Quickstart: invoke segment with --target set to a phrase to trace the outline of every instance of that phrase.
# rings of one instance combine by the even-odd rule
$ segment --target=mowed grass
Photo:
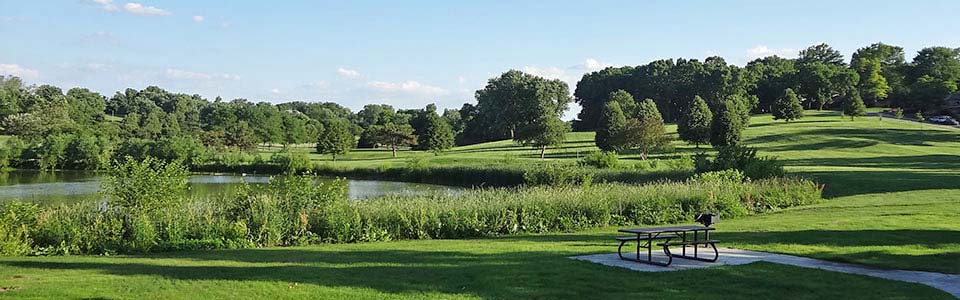
[[[190,298],[464,299],[583,299],[624,298],[685,299],[697,298],[758,299],[952,299],[950,295],[930,287],[868,277],[765,263],[665,273],[643,273],[567,259],[573,255],[614,252],[615,228],[599,228],[579,232],[466,240],[431,240],[240,250],[229,250],[112,257],[0,257],[0,298],[122,298],[167,299]],[[833,112],[808,112],[808,118],[787,124],[764,116],[755,117],[745,135],[746,143],[783,160],[792,173],[815,177],[826,186],[826,203],[733,220],[722,220],[715,235],[725,246],[790,254],[890,268],[960,273],[960,164],[960,132],[946,128],[889,119],[863,118],[852,122]],[[341,163],[362,166],[403,163],[412,156],[434,163],[488,164],[509,161],[539,161],[534,150],[502,141],[457,148],[441,156],[405,150],[396,160],[385,150],[357,150]],[[591,133],[572,133],[565,148],[547,151],[550,160],[573,160],[579,154],[594,151]],[[694,152],[694,147],[675,142],[676,152],[655,155],[662,160]],[[625,155],[626,162],[637,159],[635,155]]]
[[[4,258],[0,261],[0,285],[8,290],[0,293],[0,299],[50,298],[55,299],[416,299],[688,299],[720,297],[724,299],[950,299],[950,295],[926,286],[853,275],[767,263],[663,273],[646,273],[572,260],[567,256],[611,251],[615,245],[603,234],[565,234],[559,235],[524,236],[476,240],[433,240],[331,245],[304,247],[174,253],[139,257],[72,257]]]

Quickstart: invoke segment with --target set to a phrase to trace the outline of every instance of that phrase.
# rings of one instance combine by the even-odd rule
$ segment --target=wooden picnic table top
[[[670,233],[690,231],[704,231],[715,230],[715,228],[698,225],[693,225],[689,226],[680,226],[660,227],[638,228],[629,228],[619,229],[618,232],[638,234],[649,234],[666,233]]]

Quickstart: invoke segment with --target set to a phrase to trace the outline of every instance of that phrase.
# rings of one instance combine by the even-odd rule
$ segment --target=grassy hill
[[[0,298],[228,298],[475,299],[529,299],[635,298],[680,299],[721,296],[725,299],[952,299],[950,295],[926,286],[845,274],[764,263],[667,273],[642,273],[570,260],[567,256],[614,251],[615,228],[600,228],[578,232],[468,240],[428,240],[193,252],[111,257],[0,257]],[[732,220],[722,220],[715,236],[729,246],[859,263],[878,267],[960,273],[960,162],[960,131],[892,119],[863,118],[852,122],[833,112],[809,112],[803,120],[786,124],[766,116],[755,117],[746,133],[746,143],[783,160],[791,172],[814,177],[825,184],[829,200],[822,204],[788,209],[774,213]],[[483,164],[539,161],[534,150],[503,141],[457,148],[441,156],[404,150],[399,158],[391,158],[387,150],[357,150],[338,163],[365,166],[402,163],[415,156],[431,163]],[[572,133],[564,147],[548,152],[550,160],[575,160],[577,155],[596,150],[592,145],[592,133]],[[654,155],[658,160],[695,152],[692,147],[675,141],[676,152]],[[637,161],[637,155],[625,155],[625,161]],[[327,159],[313,154],[315,160]]]
[[[817,179],[826,185],[826,196],[831,197],[868,193],[905,191],[921,189],[960,188],[960,130],[946,127],[887,118],[867,117],[851,121],[832,111],[807,111],[805,119],[788,123],[774,120],[768,115],[755,116],[744,134],[744,144],[760,149],[760,155],[776,156],[785,163],[788,171]],[[401,151],[395,159],[387,149],[359,149],[339,158],[337,162],[330,162],[330,157],[310,153],[312,161],[351,167],[368,167],[402,165],[413,158],[436,165],[477,165],[530,163],[542,161],[537,150],[507,140],[457,147],[440,155],[419,151]],[[568,134],[565,145],[547,151],[547,161],[574,161],[588,153],[599,151],[594,145],[592,132],[575,132]],[[691,155],[699,151],[691,145],[675,140],[671,145],[674,150],[652,155],[651,159],[674,159],[681,155]],[[620,158],[629,164],[640,161],[639,154],[625,154]],[[676,139],[676,126],[670,124],[667,131]],[[280,148],[268,147],[262,149],[265,156]],[[313,152],[309,145],[302,145],[297,151]]]

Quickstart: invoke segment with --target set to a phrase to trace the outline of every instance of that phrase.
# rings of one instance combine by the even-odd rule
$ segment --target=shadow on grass
[[[960,252],[951,252],[946,250],[960,242],[960,231],[942,230],[804,230],[802,231],[762,232],[716,232],[711,236],[723,241],[732,241],[739,244],[756,245],[773,245],[774,251],[779,246],[805,246],[835,249],[834,251],[823,251],[804,255],[834,261],[885,266],[891,268],[918,270],[960,274]],[[921,249],[944,249],[941,253],[925,254],[915,254],[893,253],[882,251],[849,249],[856,247],[870,247],[872,246],[884,246],[901,247],[910,246]]]
[[[960,189],[960,172],[931,172],[913,171],[905,169],[893,171],[868,171],[864,170],[840,171],[805,171],[796,173],[803,176],[813,178],[825,186],[823,196],[827,198],[831,198],[864,194],[909,191],[937,189]]]
[[[803,159],[783,160],[787,165],[810,166],[831,166],[854,167],[885,168],[919,169],[938,170],[960,170],[960,156],[954,155],[933,155],[904,156],[888,157],[850,158],[817,158]]]
[[[359,251],[313,251],[306,249],[253,249],[210,252],[210,260],[246,262],[239,265],[213,261],[199,264],[183,265],[164,264],[170,261],[132,262],[124,258],[104,259],[100,262],[78,262],[55,259],[42,261],[27,260],[13,261],[0,261],[0,265],[18,268],[52,270],[88,270],[120,276],[153,276],[186,281],[245,281],[291,283],[329,287],[363,288],[388,293],[421,293],[432,292],[475,296],[500,299],[568,299],[633,298],[638,297],[684,299],[702,298],[720,295],[730,299],[777,298],[790,295],[813,299],[834,298],[855,298],[874,299],[878,296],[897,298],[922,295],[926,298],[946,298],[944,294],[931,288],[865,277],[765,263],[756,263],[743,266],[660,273],[644,273],[567,259],[570,253],[533,251],[484,254],[450,251],[371,250]],[[827,288],[841,281],[845,283],[842,287]],[[679,282],[694,282],[698,284],[674,284]]]

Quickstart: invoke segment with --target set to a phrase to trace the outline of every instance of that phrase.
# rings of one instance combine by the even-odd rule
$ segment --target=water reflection
[[[28,170],[17,170],[9,172],[0,172],[0,202],[14,200],[30,201],[47,204],[66,203],[89,200],[98,200],[103,197],[99,193],[102,175],[94,172],[76,171],[43,172]],[[371,180],[346,180],[349,199],[363,199],[392,194],[418,194],[432,192],[456,192],[462,188],[435,185]],[[241,181],[256,184],[268,183],[270,176],[258,175],[214,174],[193,174],[189,180],[189,195],[202,197],[231,194],[239,185]],[[321,181],[332,181],[333,179],[322,178]]]

